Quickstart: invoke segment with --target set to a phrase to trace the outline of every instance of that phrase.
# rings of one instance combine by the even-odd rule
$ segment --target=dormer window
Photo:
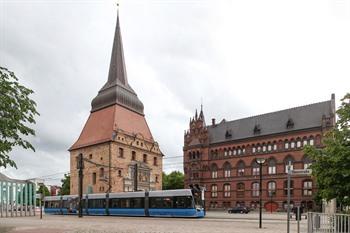
[[[287,129],[295,128],[294,127],[294,121],[290,118],[289,118],[286,125]]]
[[[254,134],[260,134],[261,132],[261,128],[259,124],[256,124],[254,128]]]
[[[226,130],[225,137],[226,138],[231,138],[232,136],[232,131],[230,130]]]

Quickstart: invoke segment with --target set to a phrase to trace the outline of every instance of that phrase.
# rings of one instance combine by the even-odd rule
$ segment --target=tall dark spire
[[[138,99],[137,95],[128,83],[127,75],[124,56],[122,39],[121,34],[119,18],[119,14],[118,12],[113,45],[110,64],[107,83],[106,81],[105,85],[101,89],[98,94],[93,100],[91,104],[92,108],[91,112],[93,112],[105,108],[114,104],[118,104],[138,113],[143,114],[143,106],[142,102]]]
[[[118,12],[114,39],[112,52],[110,64],[107,84],[110,83],[119,82],[124,85],[128,85],[127,76],[124,57],[123,47],[120,29],[119,18],[119,14]]]

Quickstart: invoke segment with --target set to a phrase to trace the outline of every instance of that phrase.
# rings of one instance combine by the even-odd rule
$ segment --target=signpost
[[[288,191],[287,210],[287,233],[290,233],[290,184],[291,176],[300,176],[311,175],[311,170],[309,169],[291,169],[291,165],[289,162],[288,169],[288,181],[287,187]],[[298,207],[298,211],[297,215],[300,214],[299,209]],[[298,227],[298,231],[298,233],[299,233],[300,228]],[[299,216],[297,216],[297,218],[298,220],[299,221]],[[298,223],[298,224],[299,227],[299,222]]]

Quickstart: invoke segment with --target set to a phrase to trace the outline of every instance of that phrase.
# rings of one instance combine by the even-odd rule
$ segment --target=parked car
[[[245,213],[245,214],[249,213],[250,210],[246,207],[241,206],[237,206],[237,207],[230,208],[228,209],[228,213],[241,213],[241,214]]]

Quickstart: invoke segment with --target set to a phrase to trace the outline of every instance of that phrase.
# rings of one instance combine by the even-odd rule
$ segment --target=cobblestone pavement
[[[222,212],[208,212],[207,218],[199,219],[163,218],[120,217],[109,217],[85,216],[79,219],[77,216],[59,216],[45,215],[41,221],[38,216],[32,217],[0,218],[0,233],[191,233],[195,232],[212,233],[277,233],[282,233],[286,232],[286,214],[263,214],[263,229],[258,229],[258,214],[254,213],[246,214],[229,214]],[[296,221],[291,219],[291,233],[296,233]],[[306,220],[301,220],[301,233],[306,232]]]

